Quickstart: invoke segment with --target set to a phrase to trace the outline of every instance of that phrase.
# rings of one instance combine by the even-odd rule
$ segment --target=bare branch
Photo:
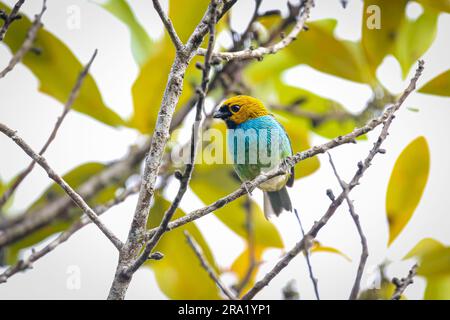
[[[91,223],[92,221],[89,217],[83,216],[80,220],[72,225],[72,227],[60,234],[56,239],[52,241],[42,249],[37,251],[33,250],[31,254],[28,258],[21,260],[13,266],[10,267],[1,274],[0,275],[0,284],[6,282],[8,278],[20,272],[31,268],[33,263],[46,255],[68,240],[70,237],[85,226]],[[130,196],[138,192],[140,184],[136,184],[136,185],[123,191],[120,195],[104,204],[95,208],[94,210],[98,216],[100,216],[111,208],[123,202]]]
[[[43,155],[46,151],[55,138],[61,125],[76,99],[77,98],[83,82],[89,71],[90,67],[94,60],[97,54],[97,49],[95,51],[88,63],[79,75],[75,84],[71,91],[68,99],[64,106],[63,112],[58,118],[54,127],[49,137],[42,148],[39,152],[39,155]],[[34,168],[36,161],[33,160],[17,177],[11,187],[4,192],[0,199],[0,208],[5,204],[22,182]]]
[[[407,276],[407,277],[401,279],[395,278],[392,279],[392,283],[396,286],[396,288],[392,297],[391,296],[391,300],[400,300],[400,299],[402,295],[409,285],[413,283],[414,282],[413,280],[417,273],[418,266],[416,263],[410,270]]]
[[[119,251],[122,246],[121,241],[103,224],[95,213],[78,193],[70,187],[65,180],[54,171],[48,164],[46,159],[32,150],[32,149],[23,139],[18,136],[16,132],[5,125],[0,123],[0,131],[10,138],[27,154],[34,160],[47,172],[48,176],[58,184],[77,205],[99,228],[105,235],[115,246]]]
[[[229,290],[225,284],[223,284],[219,277],[216,273],[203,254],[201,248],[191,235],[186,231],[184,231],[185,236],[188,243],[200,261],[201,265],[207,272],[210,277],[215,283],[222,292],[231,300],[237,300],[233,293]]]
[[[332,167],[334,173],[344,193],[344,196],[348,206],[350,214],[356,226],[359,235],[361,240],[362,250],[359,264],[355,281],[351,291],[349,299],[352,300],[357,300],[360,289],[360,285],[368,255],[369,255],[367,241],[363,231],[359,220],[359,216],[356,214],[353,203],[349,197],[349,190],[346,183],[341,179],[338,173],[333,161],[330,153],[328,153],[330,163]]]
[[[156,182],[162,162],[165,148],[169,135],[170,126],[175,108],[182,92],[183,81],[186,70],[196,51],[201,44],[205,36],[209,30],[209,22],[211,19],[211,3],[208,9],[188,40],[183,52],[177,52],[170,73],[163,97],[151,143],[149,152],[146,160],[142,182],[137,205],[126,243],[121,251],[118,265],[116,269],[116,273],[109,294],[108,299],[124,299],[128,286],[132,278],[128,271],[130,267],[140,255],[142,247],[142,240],[145,239],[146,229],[150,206],[151,201],[154,195]],[[229,1],[217,1],[219,12],[218,16],[221,18],[236,0]]]
[[[18,0],[16,4],[14,6],[9,15],[2,11],[0,13],[0,19],[4,20],[4,23],[0,30],[0,41],[3,41],[5,35],[12,22],[21,18],[20,14],[18,13],[25,0]]]
[[[317,300],[320,300],[320,297],[318,287],[318,280],[314,275],[311,262],[310,259],[310,249],[312,245],[312,242],[305,242],[305,246],[304,250],[305,254],[305,258],[307,263],[309,275],[311,280],[313,284],[314,292]],[[305,236],[305,232],[298,213],[297,209],[293,209],[298,222],[299,223],[303,239]]]
[[[161,19],[173,43],[177,51],[181,51],[180,52],[184,50],[184,45],[178,36],[174,27],[170,19],[164,11],[161,6],[158,0],[152,0],[153,4],[154,7]]]
[[[233,52],[220,52],[212,54],[215,58],[219,58],[228,61],[236,59],[240,60],[253,59],[261,59],[265,55],[270,54],[274,54],[288,46],[291,42],[295,40],[300,32],[304,29],[306,20],[309,18],[310,9],[314,6],[314,0],[306,0],[304,4],[301,12],[299,16],[296,24],[293,28],[290,33],[279,42],[273,45],[266,47],[260,47],[256,49],[251,49]],[[205,55],[206,51],[201,48],[197,50],[197,54],[201,55]]]
[[[41,20],[44,13],[47,8],[46,5],[46,0],[43,0],[43,3],[41,11],[38,15],[36,15],[31,27],[30,28],[27,33],[26,39],[22,45],[19,49],[14,55],[10,61],[8,65],[4,70],[0,72],[0,79],[4,77],[8,73],[21,61],[27,52],[31,49],[33,45],[39,29],[43,26]]]
[[[329,220],[334,214],[337,209],[345,199],[347,192],[343,191],[330,205],[327,211],[320,220],[316,222],[303,239],[294,246],[294,248],[287,252],[285,256],[259,281],[241,299],[251,299],[266,286],[270,283],[270,281],[282,271],[305,247],[305,242],[315,238],[320,230]],[[358,169],[347,187],[350,192],[354,187],[358,185],[360,180],[365,172],[370,166],[373,159],[379,152],[382,144],[388,135],[388,131],[392,122],[395,117],[395,112],[400,108],[404,101],[416,87],[416,84],[423,71],[424,62],[420,60],[415,75],[411,80],[409,85],[404,91],[395,104],[387,109],[381,117],[385,119],[383,122],[383,127],[379,136],[373,147],[364,161],[358,163]]]

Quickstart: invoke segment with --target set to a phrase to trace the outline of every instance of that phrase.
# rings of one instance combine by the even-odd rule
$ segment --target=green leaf
[[[446,276],[450,276],[450,247],[445,247],[440,249],[434,250],[420,257],[421,262],[420,263],[417,274],[427,277]]]
[[[436,77],[430,81],[417,91],[423,93],[449,97],[450,95],[450,69],[449,69]]]
[[[247,247],[236,259],[233,263],[230,269],[236,276],[238,280],[238,284],[242,283],[245,278],[246,277],[250,267],[250,257],[249,248]],[[241,292],[244,293],[246,292],[254,285],[259,268],[264,261],[262,260],[262,256],[264,252],[265,248],[259,246],[255,246],[254,253],[255,265],[250,276],[246,285]]]
[[[361,43],[368,61],[373,73],[375,74],[377,68],[383,60],[386,55],[390,53],[397,39],[400,26],[405,17],[405,11],[407,0],[398,0],[394,1],[386,0],[365,0],[364,4],[362,26],[362,36]],[[376,28],[376,19],[379,19],[379,28]],[[376,11],[372,11],[372,8],[377,8]]]
[[[431,277],[427,277],[427,286],[425,290],[424,299],[427,300],[450,300],[450,275],[445,276]]]
[[[411,67],[430,47],[434,40],[437,32],[437,24],[438,12],[435,10],[427,8],[426,7],[422,15],[414,21],[407,18],[403,21],[399,31],[393,54],[401,65],[403,78],[406,78]]]
[[[201,267],[200,262],[191,248],[187,243],[183,231],[187,230],[196,241],[202,249],[206,258],[213,268],[218,271],[212,254],[206,242],[198,229],[194,223],[190,223],[178,228],[174,229],[163,236],[154,250],[164,253],[164,258],[158,261],[150,260],[144,265],[152,268],[159,286],[163,293],[170,299],[193,299],[197,300],[208,299],[219,299],[220,297],[217,287],[205,270]],[[159,226],[163,216],[171,203],[160,196],[156,196],[155,201],[149,216],[148,228],[153,228]],[[186,214],[179,208],[172,219],[180,218]]]
[[[42,51],[39,55],[34,52],[28,52],[22,60],[22,62],[35,76],[39,81],[39,90],[51,96],[62,103],[66,102],[79,74],[83,68],[81,64],[75,56],[65,44],[49,32],[44,29],[39,29],[34,45]],[[84,80],[80,93],[72,108],[110,126],[119,126],[124,125],[124,121],[112,110],[107,107],[104,103],[98,88],[92,76],[88,75]],[[18,51],[25,39],[28,31],[31,26],[30,20],[23,15],[21,19],[12,24],[9,31],[4,40],[4,42],[14,54]],[[0,10],[10,11],[9,7],[0,2]]]
[[[0,175],[0,198],[4,193],[5,191],[9,189],[12,184],[15,181],[16,177],[14,177],[11,181],[7,182],[3,181]],[[6,216],[8,212],[8,209],[12,206],[14,199],[14,193],[3,206],[0,211],[0,221],[2,216],[2,215]]]
[[[347,41],[343,41],[335,37],[334,30],[338,21],[331,19],[313,21],[308,24],[309,30],[300,34],[298,40],[289,45],[286,49],[297,64],[306,64],[320,71],[346,79],[357,82],[372,84],[376,82],[375,78],[367,69],[366,63],[362,63],[365,59],[360,44]]]
[[[421,136],[412,141],[402,152],[398,158],[392,171],[387,191],[386,200],[386,210],[389,227],[389,240],[388,245],[390,245],[404,228],[412,216],[416,208],[419,203],[428,178],[430,165],[430,157],[428,145],[425,138]]]
[[[418,243],[416,245],[403,259],[405,260],[408,259],[415,257],[422,257],[425,255],[438,250],[445,248],[443,244],[436,240],[431,238],[424,238]]]
[[[35,245],[47,238],[59,232],[66,230],[75,220],[81,216],[82,212],[78,207],[73,207],[63,216],[54,220],[49,224],[40,229],[17,242],[7,247],[7,260],[10,264],[16,261],[18,252],[22,249]],[[100,163],[93,162],[83,164],[71,170],[63,176],[64,180],[75,190],[89,178],[101,172],[106,166]],[[64,195],[65,193],[60,186],[53,183],[27,210],[27,212],[33,212],[46,206],[50,200]],[[88,199],[88,204],[92,207],[102,204],[114,198],[116,190],[123,184],[123,181],[118,181],[104,189],[92,199]]]
[[[100,6],[102,6],[105,9],[112,14],[121,21],[129,28],[131,39],[131,47],[134,59],[140,67],[147,61],[149,57],[152,52],[152,42],[145,30],[136,18],[132,10],[126,0],[109,0]]]
[[[432,8],[437,10],[445,12],[450,13],[450,0],[414,0],[417,2],[426,7]]]

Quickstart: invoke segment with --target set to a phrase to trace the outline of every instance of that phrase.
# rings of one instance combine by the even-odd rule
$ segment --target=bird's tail
[[[288,193],[286,187],[284,187],[278,191],[270,192],[264,192],[264,212],[267,219],[274,213],[277,217],[284,209],[288,211],[292,211],[292,206],[290,198]]]

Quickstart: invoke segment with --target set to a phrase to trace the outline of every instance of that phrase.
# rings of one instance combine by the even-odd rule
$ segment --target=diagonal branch
[[[153,4],[153,5],[164,25],[176,49],[176,50],[180,52],[184,50],[184,45],[180,39],[170,19],[166,13],[165,13],[160,4],[158,0],[152,0]]]
[[[201,248],[192,236],[186,231],[184,231],[185,236],[188,243],[200,261],[201,265],[207,272],[210,277],[215,283],[222,292],[231,300],[235,300],[237,299],[234,295],[221,280],[207,260],[203,253]]]
[[[35,152],[23,139],[18,136],[16,132],[5,125],[0,123],[0,131],[10,138],[27,154],[45,170],[50,178],[56,182],[77,205],[98,227],[119,251],[122,246],[121,242],[100,220],[96,214],[76,191],[72,189],[62,177],[60,176],[50,167],[45,158]]]
[[[334,173],[344,193],[345,199],[347,203],[349,210],[351,216],[356,226],[359,236],[360,236],[362,249],[359,265],[358,266],[356,278],[349,297],[350,300],[356,300],[358,297],[360,286],[361,281],[366,263],[369,254],[368,249],[367,241],[363,231],[359,220],[359,216],[356,214],[353,203],[349,197],[349,190],[347,185],[340,177],[335,166],[330,153],[328,153],[330,163],[332,167]]]
[[[39,152],[39,155],[42,156],[46,151],[55,138],[61,125],[76,99],[79,93],[83,82],[85,78],[88,74],[90,68],[97,54],[97,49],[94,53],[87,64],[79,75],[75,84],[71,91],[68,99],[64,106],[63,113],[59,116],[51,133],[44,145]],[[33,169],[37,161],[33,160],[17,177],[11,187],[4,192],[0,199],[0,208],[5,204],[19,186]]]
[[[9,15],[2,11],[0,13],[0,19],[4,20],[3,26],[1,27],[0,32],[0,41],[3,41],[5,35],[12,22],[21,18],[20,14],[18,13],[25,0],[18,0],[16,4],[14,6]]]
[[[28,258],[21,260],[13,266],[10,267],[1,274],[0,275],[0,284],[6,282],[8,278],[20,272],[31,268],[33,263],[46,255],[68,240],[70,237],[85,226],[91,223],[92,221],[89,217],[83,216],[79,221],[73,224],[70,228],[59,235],[56,239],[52,241],[43,248],[37,251],[33,250],[31,254]],[[127,189],[115,198],[102,205],[95,208],[94,210],[98,216],[100,216],[111,208],[125,201],[130,196],[138,192],[139,190],[139,183],[134,186]]]
[[[306,242],[305,243],[306,247],[304,248],[305,256],[308,268],[309,275],[311,280],[313,284],[314,292],[317,300],[320,300],[319,290],[318,289],[318,280],[314,275],[312,265],[310,259],[310,249],[312,245],[312,241],[308,241]],[[294,212],[301,229],[302,237],[305,237],[305,232],[298,213],[297,209],[294,209]]]
[[[387,137],[390,126],[395,117],[395,113],[401,106],[410,93],[416,88],[416,84],[423,71],[424,62],[420,59],[415,75],[411,80],[410,83],[399,98],[396,103],[385,111],[383,117],[385,118],[381,132],[377,140],[365,160],[358,163],[358,169],[348,185],[348,192],[343,191],[330,205],[327,211],[320,220],[316,222],[303,239],[294,246],[272,269],[241,298],[246,300],[251,299],[266,286],[270,283],[270,281],[278,275],[299,253],[303,251],[305,247],[305,243],[308,239],[315,238],[320,230],[329,220],[334,214],[337,209],[345,199],[346,195],[357,185],[365,172],[369,168],[374,157],[380,152],[382,144]]]
[[[306,0],[303,4],[302,10],[298,17],[297,22],[289,34],[277,43],[267,47],[260,47],[256,49],[251,49],[232,52],[218,52],[213,54],[214,58],[219,58],[227,61],[234,60],[262,59],[264,55],[274,54],[288,46],[292,42],[296,39],[298,35],[305,27],[305,23],[309,16],[310,10],[314,5],[314,0]],[[201,48],[197,50],[197,55],[205,55],[206,51]]]
[[[401,279],[395,278],[392,279],[392,282],[396,287],[395,291],[391,299],[392,300],[400,300],[400,299],[402,295],[409,285],[413,283],[414,282],[413,280],[417,273],[418,265],[416,264],[415,263],[408,273],[407,277]]]
[[[47,8],[46,5],[46,0],[43,0],[42,8],[39,14],[36,15],[32,25],[28,31],[26,38],[22,45],[19,49],[14,55],[7,66],[4,70],[0,72],[0,79],[5,77],[7,73],[8,73],[22,60],[25,55],[32,47],[36,38],[37,34],[39,30],[42,26],[41,20],[43,15]]]

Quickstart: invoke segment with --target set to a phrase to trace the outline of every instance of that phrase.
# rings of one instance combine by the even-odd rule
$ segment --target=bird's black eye
[[[240,110],[240,106],[238,105],[232,105],[230,108],[230,110],[234,113],[238,112]]]

